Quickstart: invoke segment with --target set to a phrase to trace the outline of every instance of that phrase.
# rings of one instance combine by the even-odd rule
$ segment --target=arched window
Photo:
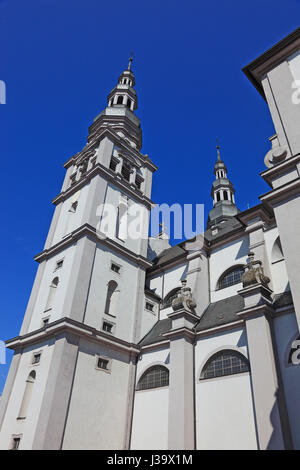
[[[228,195],[227,191],[224,191],[224,200],[228,200]]]
[[[111,315],[116,316],[117,312],[117,303],[119,290],[118,289],[118,285],[116,281],[112,280],[108,282],[108,284],[106,300],[105,309],[105,313]]]
[[[282,249],[281,242],[279,237],[277,237],[277,239],[275,241],[272,249],[271,258],[272,263],[274,263],[280,261],[284,259],[284,257]]]
[[[242,276],[244,273],[244,267],[242,266],[237,266],[233,268],[231,268],[224,273],[220,278],[218,282],[218,289],[222,289],[239,283],[242,282]]]
[[[26,418],[29,405],[30,401],[32,395],[33,387],[36,377],[36,373],[35,371],[31,371],[26,381],[25,389],[20,409],[18,416],[18,419],[24,419]]]
[[[52,309],[56,292],[57,286],[58,288],[59,279],[60,278],[56,277],[52,280],[49,290],[48,297],[45,310],[43,311],[47,311],[51,309]]]
[[[128,98],[127,101],[127,106],[130,110],[131,106],[131,102],[132,103],[131,99]]]
[[[242,354],[236,351],[232,350],[223,350],[216,353],[208,360],[203,368],[200,376],[200,380],[208,379],[217,377],[221,377],[250,371],[250,367],[249,362]]]
[[[123,104],[123,96],[118,96],[117,103],[118,104]]]
[[[169,371],[165,366],[155,365],[146,370],[146,371],[142,376],[139,381],[137,386],[137,390],[144,390],[151,389],[168,386],[169,384]]]
[[[180,291],[181,287],[177,287],[173,289],[164,297],[163,302],[162,308],[167,308],[171,306],[173,299],[177,297],[178,292]]]
[[[220,194],[220,192],[217,192],[217,201],[218,203],[221,199]]]

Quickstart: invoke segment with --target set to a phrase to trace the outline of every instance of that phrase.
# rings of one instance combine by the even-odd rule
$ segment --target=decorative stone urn
[[[249,262],[247,263],[246,272],[243,274],[242,279],[243,287],[246,287],[257,284],[261,284],[266,287],[267,287],[270,281],[269,277],[265,276],[263,271],[262,262],[258,260],[254,261],[254,254],[255,253],[251,252],[248,254],[249,258]]]
[[[187,287],[186,286],[187,282],[188,281],[184,280],[182,282],[182,286],[179,292],[177,297],[172,301],[172,307],[174,311],[181,310],[179,309],[184,309],[192,313],[194,313],[194,309],[195,309],[197,305],[192,295],[191,288]]]

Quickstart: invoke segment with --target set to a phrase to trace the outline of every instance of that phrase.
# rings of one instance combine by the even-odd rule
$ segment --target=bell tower
[[[152,265],[147,258],[149,212],[152,207],[151,194],[152,174],[157,169],[148,156],[141,153],[142,135],[139,118],[135,114],[137,103],[134,74],[131,69],[132,60],[120,76],[116,86],[108,96],[108,105],[95,119],[90,127],[86,146],[65,163],[66,174],[61,191],[53,200],[55,210],[44,249],[35,258],[39,266],[19,336],[8,341],[7,346],[15,351],[0,406],[0,449],[12,448],[17,441],[18,449],[128,449],[129,445],[136,356],[139,351],[135,345],[141,339],[144,302],[145,270]],[[127,232],[130,223],[134,224],[136,211],[140,212],[139,224],[142,236],[134,237]],[[107,227],[107,212],[110,216]]]

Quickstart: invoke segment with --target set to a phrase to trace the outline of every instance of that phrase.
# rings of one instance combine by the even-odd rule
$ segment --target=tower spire
[[[227,176],[227,168],[225,164],[221,158],[220,152],[220,148],[218,140],[216,145],[217,153],[217,160],[214,166],[214,171],[216,179],[213,183],[211,193],[214,203],[213,209],[209,212],[208,221],[208,225],[209,227],[220,221],[225,220],[236,215],[239,211],[235,204],[235,190],[231,182]]]
[[[135,76],[131,68],[132,60],[132,53],[129,59],[128,67],[120,74],[116,85],[107,96],[107,107],[93,120],[99,122],[98,119],[103,118],[106,124],[105,125],[111,126],[113,122],[114,129],[124,138],[130,141],[133,147],[141,149],[142,145],[142,135],[139,118],[135,115],[135,111],[138,107],[138,103],[136,91],[134,88],[135,84]]]

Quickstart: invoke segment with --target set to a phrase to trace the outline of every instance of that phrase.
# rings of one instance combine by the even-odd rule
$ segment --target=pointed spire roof
[[[128,66],[121,74],[115,87],[111,91],[107,97],[107,107],[93,120],[96,121],[102,117],[106,116],[106,124],[117,132],[123,135],[125,139],[138,149],[140,149],[142,145],[142,136],[139,118],[135,115],[135,111],[138,107],[138,103],[136,91],[134,88],[135,84],[135,77],[133,71],[131,70],[132,62],[132,54],[129,59]]]
[[[209,213],[208,220],[208,226],[212,226],[216,223],[229,218],[236,215],[239,211],[235,204],[234,196],[235,192],[233,185],[227,176],[227,169],[225,164],[221,158],[220,151],[220,147],[217,139],[217,146],[216,144],[217,154],[217,160],[214,166],[214,173],[216,178],[212,186],[211,195],[214,201],[214,206]]]

